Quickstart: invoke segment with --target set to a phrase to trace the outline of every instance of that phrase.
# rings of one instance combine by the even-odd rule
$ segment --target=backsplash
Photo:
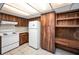
[[[15,31],[19,33],[26,32],[28,32],[28,27],[16,27],[13,25],[0,25],[0,32],[5,31],[13,31],[11,32]]]
[[[28,32],[28,27],[15,27],[16,31],[17,32],[21,33],[24,32]]]
[[[5,31],[16,31],[15,28],[15,26],[14,25],[10,25],[6,24],[8,25],[0,25],[0,32]]]

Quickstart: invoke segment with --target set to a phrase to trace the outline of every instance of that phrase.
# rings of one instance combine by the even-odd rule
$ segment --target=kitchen
[[[78,30],[79,25],[78,24],[79,20],[78,22],[79,16],[79,7],[76,6],[79,6],[79,3],[64,3],[60,4],[54,3],[40,4],[42,5],[35,3],[37,4],[33,4],[24,2],[24,3],[21,4],[17,3],[0,3],[0,54],[7,55],[19,55],[17,54],[23,55],[27,55],[31,54],[36,55],[56,55],[54,54],[59,55],[70,55],[79,54],[79,39],[78,41],[79,35],[78,37],[79,33]],[[76,28],[75,30],[72,28]]]

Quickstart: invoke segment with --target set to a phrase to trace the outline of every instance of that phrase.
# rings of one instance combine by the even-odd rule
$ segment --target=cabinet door
[[[55,13],[48,13],[46,17],[47,17],[46,24],[46,26],[52,26],[54,29],[55,25]]]
[[[28,42],[28,33],[21,33],[20,36],[20,45],[21,45]]]
[[[42,25],[42,28],[41,28],[41,46],[44,49],[53,53],[55,53],[55,14],[51,13],[46,14],[46,17],[44,18],[44,20],[43,20],[43,18],[41,18],[41,25]],[[42,21],[44,21],[43,23]],[[44,16],[44,15],[43,16]],[[42,16],[41,16],[42,17]],[[44,24],[43,24],[44,23]]]
[[[0,35],[0,55],[1,53],[1,39],[2,37]]]
[[[0,12],[0,21],[2,18],[2,14]]]
[[[41,32],[41,47],[46,50],[46,44],[47,46],[46,42],[47,44],[46,39],[46,33],[47,35],[46,31],[46,27],[42,27]]]
[[[24,19],[17,17],[16,22],[17,20],[18,24],[17,26],[19,26],[26,27],[27,25],[28,24],[26,19]]]
[[[2,17],[2,20],[5,20],[5,15],[3,13],[1,17]]]
[[[49,13],[47,14],[41,15],[41,25],[44,26],[54,26],[56,24],[52,22],[56,21],[55,20],[55,14],[53,13]]]
[[[42,31],[41,29],[42,33],[41,36],[42,34],[41,41],[41,47],[46,50],[54,53],[55,51],[55,33],[54,35],[55,32],[52,27],[48,26],[49,27],[42,27]]]
[[[41,24],[42,26],[46,26],[46,15],[42,15],[41,18]]]

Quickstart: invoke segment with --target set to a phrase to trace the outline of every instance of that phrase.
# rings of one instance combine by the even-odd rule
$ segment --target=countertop
[[[22,32],[16,32],[19,33],[28,33],[28,31],[24,31]]]
[[[24,32],[15,32],[20,34],[21,33],[29,33],[26,31]],[[0,36],[3,36],[5,34],[1,33],[0,32]]]

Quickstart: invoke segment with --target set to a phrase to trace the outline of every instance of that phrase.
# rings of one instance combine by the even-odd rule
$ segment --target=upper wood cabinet
[[[55,17],[54,15],[56,14],[50,13],[46,14],[43,14],[41,17],[41,22],[42,24],[40,25],[45,26],[52,26],[56,23],[51,23],[54,21]]]
[[[0,20],[8,21],[12,21],[15,22],[15,21],[19,23],[15,26],[20,26],[24,27],[28,26],[28,22],[27,19],[22,18],[10,15],[6,14],[0,13]]]
[[[41,24],[42,26],[46,26],[46,15],[42,15],[41,18]]]
[[[21,26],[24,27],[28,26],[28,22],[27,19],[25,19],[17,17],[16,22],[17,20],[18,24],[17,26]]]
[[[14,16],[6,14],[0,13],[0,19],[6,21],[16,21],[16,16]]]

